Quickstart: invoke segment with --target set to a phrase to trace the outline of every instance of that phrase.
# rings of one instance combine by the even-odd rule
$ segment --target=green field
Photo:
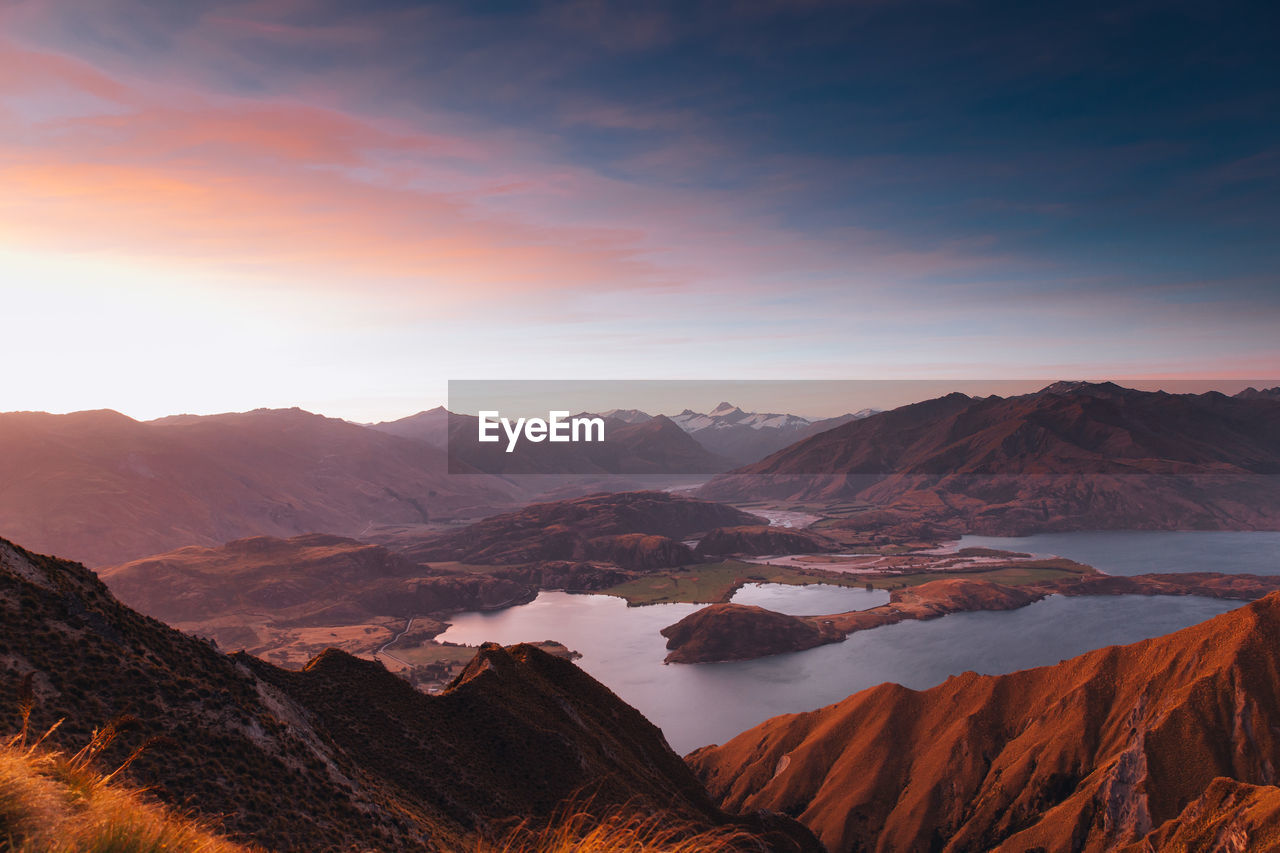
[[[671,572],[650,575],[620,584],[599,592],[624,598],[632,605],[663,603],[713,603],[727,600],[738,586],[751,582],[766,582],[803,585],[817,583],[862,587],[866,586],[867,580],[859,576],[830,573],[802,572],[794,569],[728,560],[723,562],[692,566]]]
[[[1095,573],[1091,567],[1064,559],[1046,559],[1042,560],[1031,560],[984,569],[943,572],[918,572],[877,578],[869,581],[874,586],[883,590],[917,585],[944,578],[961,578],[986,581],[1013,586],[1019,586]]]
[[[797,570],[789,568],[730,560],[645,576],[599,591],[622,598],[632,605],[663,603],[711,603],[727,601],[737,587],[745,583],[765,582],[801,585],[819,583],[851,587],[870,586],[881,589],[891,589],[917,585],[936,580],[959,577],[1017,586],[1092,573],[1093,568],[1064,559],[1026,561],[965,571],[928,571],[905,574],[860,574]]]

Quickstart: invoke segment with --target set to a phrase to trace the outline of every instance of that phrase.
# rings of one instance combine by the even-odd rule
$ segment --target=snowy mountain
[[[670,419],[712,452],[738,461],[759,460],[799,440],[851,421],[867,417],[878,410],[868,409],[827,419],[811,419],[797,415],[785,413],[746,412],[734,404],[722,402],[708,413],[700,413],[687,409]]]

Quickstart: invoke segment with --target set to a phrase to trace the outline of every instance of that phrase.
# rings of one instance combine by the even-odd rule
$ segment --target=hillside
[[[1212,849],[1252,849],[1249,832],[1264,829],[1275,802],[1275,770],[1280,761],[1280,593],[1176,633],[1127,646],[1101,649],[1056,665],[993,677],[966,673],[922,692],[886,683],[816,711],[774,718],[722,745],[695,751],[690,763],[727,809],[766,808],[793,815],[815,831],[832,852],[859,850],[1111,850],[1130,843],[1143,850],[1209,848],[1164,846],[1164,840],[1203,838],[1207,828],[1231,825],[1243,832],[1237,847]]]
[[[771,850],[815,849],[803,831],[783,818],[731,819],[716,809],[687,767],[668,747],[657,728],[572,664],[528,646],[485,646],[462,675],[439,696],[422,695],[378,665],[335,650],[321,655],[302,671],[286,671],[244,654],[229,655],[131,610],[114,599],[95,575],[76,564],[40,556],[0,540],[0,695],[18,697],[29,680],[36,700],[29,730],[41,733],[63,719],[47,746],[74,751],[88,742],[95,728],[124,719],[115,743],[102,755],[103,766],[116,767],[140,744],[148,746],[126,771],[131,783],[145,786],[160,800],[214,818],[232,840],[279,850],[455,850],[471,846],[477,837],[499,838],[520,819],[547,820],[571,798],[596,815],[624,806],[704,829],[731,824],[769,838]],[[17,700],[0,710],[0,731],[15,732],[22,727]]]
[[[0,531],[35,548],[98,565],[109,565],[189,545],[214,545],[255,534],[285,537],[318,531],[349,536],[359,534],[373,522],[422,524],[458,513],[474,515],[518,504],[522,493],[510,484],[489,476],[449,474],[444,453],[430,446],[292,408],[202,417],[182,416],[141,423],[110,410],[58,415],[25,412],[0,414]]]
[[[931,524],[933,532],[1005,535],[1076,529],[1277,529],[1280,522],[1280,400],[1266,395],[1178,395],[1130,390],[1112,384],[1059,383],[1032,394],[1008,398],[950,395],[870,416],[800,442],[764,460],[713,479],[698,494],[714,499],[737,500],[761,497],[865,502],[867,510],[849,515],[841,524],[850,530],[883,533]]]
[[[318,533],[289,538],[251,537],[216,547],[191,546],[100,570],[98,574],[125,604],[181,630],[215,640],[226,649],[242,649],[281,665],[299,667],[331,645],[357,655],[370,655],[402,631],[411,617],[418,636],[432,636],[445,626],[437,620],[459,610],[486,610],[531,600],[538,584],[486,574],[440,571],[383,547]]]
[[[462,561],[470,563],[518,564],[544,560],[611,559],[626,568],[652,568],[696,561],[692,552],[676,540],[717,527],[759,524],[763,520],[724,504],[656,491],[641,491],[594,495],[546,503],[533,504],[516,511],[488,518],[458,530],[388,542],[416,561]],[[647,534],[646,540],[619,539],[633,534]]]

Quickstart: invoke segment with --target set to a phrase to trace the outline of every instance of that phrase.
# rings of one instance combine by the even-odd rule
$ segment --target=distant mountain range
[[[252,535],[289,536],[317,532],[354,536],[374,522],[421,524],[457,514],[479,517],[523,502],[526,494],[510,483],[472,471],[470,476],[451,475],[443,450],[339,420],[291,409],[204,416],[177,416],[142,423],[113,411],[92,411],[63,415],[22,412],[0,414],[0,531],[42,549],[96,565],[116,563],[188,545],[215,545]]]
[[[869,409],[825,419],[811,419],[792,414],[748,412],[724,401],[709,413],[700,413],[687,409],[675,416],[652,415],[637,409],[612,409],[597,413],[582,413],[607,419],[606,438],[624,448],[623,453],[590,453],[590,448],[577,448],[575,453],[564,447],[538,446],[517,454],[501,454],[486,446],[478,460],[476,450],[466,449],[465,461],[491,473],[566,473],[565,468],[573,468],[572,474],[597,469],[595,473],[626,474],[662,473],[711,474],[760,459],[799,440],[853,420],[864,418],[878,410]],[[442,406],[400,419],[369,425],[374,429],[402,437],[413,438],[444,449],[452,438],[469,440],[476,430],[476,418],[450,413]],[[650,455],[632,456],[630,447],[644,442]],[[694,439],[693,443],[683,441],[666,424],[672,424]],[[576,461],[550,464],[548,458]],[[694,442],[706,452],[701,454],[691,449]]]
[[[862,419],[878,411],[871,408],[826,419],[811,419],[792,414],[746,412],[730,403],[722,402],[709,413],[698,413],[688,409],[671,418],[674,422],[714,453],[734,460],[740,464],[754,462],[795,442],[849,422]]]
[[[885,539],[970,532],[1003,533],[1106,528],[1280,528],[1280,391],[1250,389],[1233,397],[1140,392],[1109,384],[1058,383],[1035,394],[1006,398],[954,394],[888,411],[814,421],[787,414],[748,413],[726,403],[705,414],[686,412],[673,418],[629,410],[609,411],[605,444],[522,444],[515,453],[475,441],[475,419],[437,409],[369,427],[291,409],[137,421],[112,411],[0,414],[0,532],[95,566],[110,565],[191,545],[213,546],[251,536],[293,537],[314,532],[359,538],[387,525],[406,528],[482,518],[539,499],[671,485],[685,477],[725,472],[703,487],[703,496],[723,500],[785,499],[846,502],[856,506],[841,522],[858,536]],[[731,470],[732,461],[785,446],[763,459]]]
[[[848,515],[846,527],[901,534],[909,528],[1000,534],[1086,529],[1280,529],[1280,398],[1269,392],[1187,395],[1137,391],[1109,383],[1057,383],[1031,395],[973,398],[958,393],[873,415],[801,441],[761,461],[714,478],[699,493],[715,499],[742,500],[762,497],[863,503],[866,510]]]

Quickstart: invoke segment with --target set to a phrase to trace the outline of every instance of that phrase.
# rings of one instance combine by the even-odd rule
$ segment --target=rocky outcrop
[[[722,603],[708,606],[661,630],[661,635],[668,637],[666,663],[692,663],[748,659],[787,652],[799,651],[842,640],[845,636],[811,620],[783,614],[753,606]]]
[[[1270,785],[1253,785],[1221,777],[1213,780],[1203,794],[1194,800],[1175,818],[1168,821],[1140,842],[1124,848],[1123,853],[1139,853],[1217,851],[1232,853],[1280,849],[1280,788]]]
[[[774,810],[797,816],[835,853],[858,850],[1046,850],[1107,851],[1153,839],[1144,849],[1267,849],[1260,847],[1163,846],[1167,840],[1204,838],[1211,829],[1257,827],[1272,810],[1270,789],[1254,794],[1213,781],[1219,777],[1254,786],[1274,785],[1280,753],[1280,593],[1177,633],[1127,646],[1101,649],[1056,665],[993,677],[967,673],[923,692],[885,683],[817,711],[774,718],[720,746],[699,749],[687,759],[726,808]]]
[[[838,546],[832,540],[818,534],[784,527],[752,525],[713,529],[699,540],[695,551],[700,555],[708,557],[720,557],[732,555],[744,555],[757,556],[824,552],[836,550]]]

